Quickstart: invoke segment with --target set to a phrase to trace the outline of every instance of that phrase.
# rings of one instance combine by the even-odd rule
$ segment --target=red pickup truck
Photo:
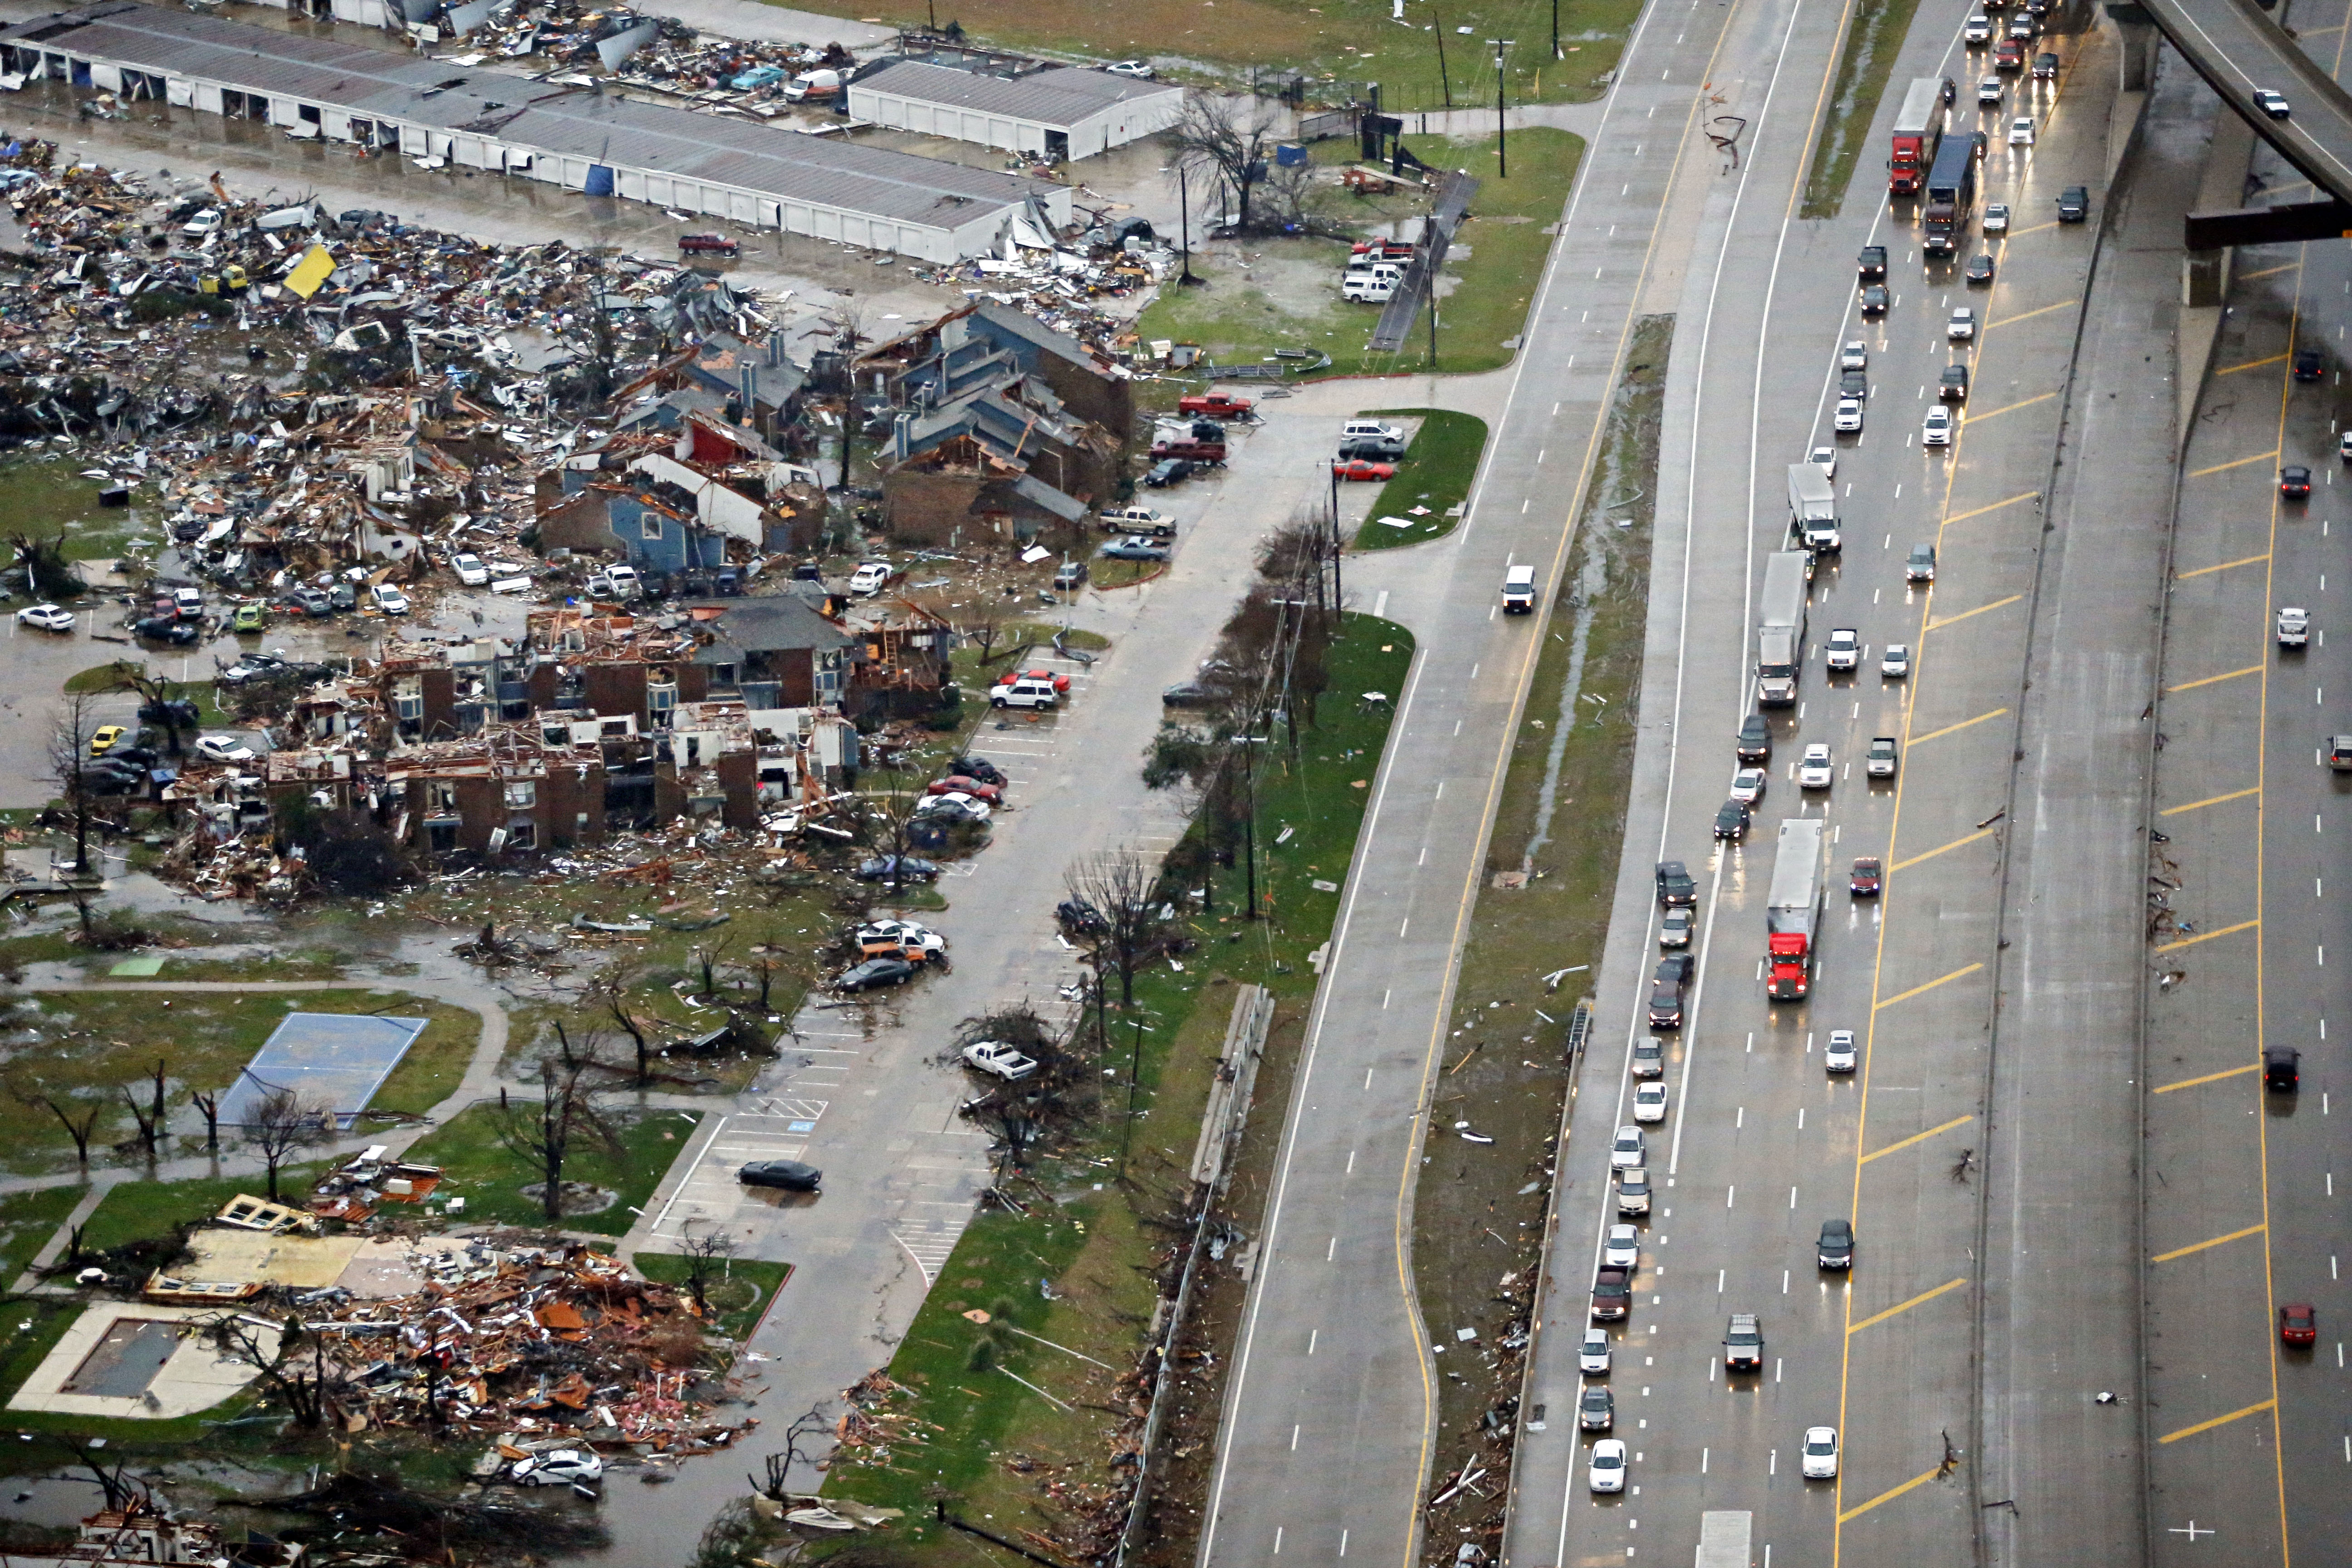
[[[1351,247],[1351,255],[1355,257],[1370,257],[1377,259],[1405,261],[1412,258],[1415,247],[1412,243],[1394,239],[1372,239],[1356,242]]]
[[[1180,400],[1179,410],[1181,414],[1219,419],[1245,418],[1251,414],[1255,404],[1249,399],[1238,398],[1221,393],[1184,396]]]
[[[1174,458],[1187,459],[1192,462],[1222,467],[1226,459],[1226,446],[1221,442],[1213,443],[1196,440],[1169,440],[1155,443],[1150,449],[1150,458],[1155,462]]]
[[[1631,1272],[1622,1267],[1603,1266],[1597,1271],[1591,1295],[1590,1316],[1596,1321],[1622,1320],[1627,1316],[1631,1299]]]

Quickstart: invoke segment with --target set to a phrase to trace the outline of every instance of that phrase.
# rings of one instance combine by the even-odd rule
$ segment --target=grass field
[[[103,1105],[92,1142],[92,1165],[102,1166],[143,1158],[143,1151],[118,1154],[111,1146],[137,1131],[122,1095],[151,1093],[146,1078],[160,1059],[167,1068],[167,1126],[177,1148],[201,1147],[203,1122],[188,1094],[226,1089],[289,1011],[426,1017],[427,1026],[372,1101],[372,1110],[420,1114],[456,1089],[479,1037],[479,1019],[469,1011],[404,994],[355,988],[300,993],[186,993],[172,995],[130,991],[39,993],[24,998],[17,1022],[25,1036],[5,1046],[0,1082],[19,1098],[37,1092],[55,1096],[78,1118],[92,1103]],[[0,1152],[0,1168],[32,1173],[72,1165],[72,1141],[56,1116],[44,1107],[12,1105],[12,1136]]]
[[[1141,1115],[1132,1125],[1125,1182],[1116,1179],[1125,1100],[1111,1089],[1097,1121],[1060,1158],[1035,1162],[1041,1194],[1031,1214],[985,1213],[963,1235],[894,1358],[889,1375],[911,1393],[894,1403],[910,1436],[884,1457],[841,1455],[828,1476],[826,1491],[909,1510],[898,1538],[928,1561],[967,1563],[967,1545],[932,1524],[929,1499],[945,1492],[952,1508],[971,1518],[1028,1518],[1042,1475],[1089,1489],[1111,1485],[1102,1406],[1119,1405],[1158,1292],[1151,1272],[1166,1247],[1238,982],[1265,984],[1295,1017],[1311,997],[1316,975],[1307,955],[1328,940],[1391,715],[1334,696],[1322,700],[1314,726],[1301,726],[1299,753],[1268,759],[1257,794],[1258,892],[1266,919],[1243,920],[1243,870],[1218,871],[1208,910],[1186,923],[1200,946],[1174,964],[1155,964],[1138,977],[1136,1012],[1112,1020],[1110,1062],[1121,1080],[1133,1070]],[[1330,693],[1401,689],[1414,646],[1393,624],[1351,615],[1331,653]],[[1261,1116],[1279,1121],[1279,1087],[1260,1079]]]
[[[137,1241],[164,1236],[177,1226],[216,1213],[222,1205],[241,1194],[267,1194],[264,1173],[257,1172],[243,1175],[171,1182],[126,1181],[110,1189],[84,1226],[83,1249],[100,1253]],[[279,1173],[280,1200],[291,1201],[328,1167],[323,1161],[283,1165]]]
[[[791,1274],[791,1264],[754,1259],[734,1258],[715,1261],[710,1271],[718,1277],[706,1283],[706,1296],[717,1315],[716,1327],[728,1336],[740,1342],[754,1328]],[[631,1261],[645,1279],[684,1287],[688,1278],[688,1259],[682,1255],[640,1252]]]
[[[1486,1410],[1518,1391],[1516,1357],[1492,1373],[1454,1350],[1454,1329],[1475,1327],[1487,1347],[1527,1313],[1527,1284],[1540,1247],[1547,1176],[1568,1081],[1562,1048],[1566,1021],[1602,954],[1618,865],[1634,746],[1647,603],[1651,509],[1672,318],[1649,316],[1636,324],[1565,578],[1559,584],[1521,727],[1516,735],[1455,993],[1447,1067],[1437,1091],[1426,1165],[1414,1199],[1413,1274],[1432,1338],[1448,1345],[1433,1477],[1446,1476],[1473,1458],[1496,1466],[1496,1454],[1476,1426]],[[1469,1495],[1432,1517],[1433,1531],[1480,1524],[1486,1506]],[[1634,487],[1647,493],[1633,508],[1602,511],[1601,502]],[[1465,1119],[1493,1144],[1467,1145],[1444,1130]],[[1496,873],[1524,873],[1524,886],[1496,887]],[[1582,964],[1548,991],[1543,975]]]
[[[1833,217],[1838,214],[1917,5],[1917,0],[1888,0],[1865,7],[1849,1],[1846,33],[1837,71],[1821,126],[1800,216],[1808,219]]]
[[[0,565],[14,563],[15,551],[7,536],[22,531],[40,539],[62,526],[66,534],[66,554],[71,560],[111,563],[133,537],[143,533],[150,542],[160,542],[160,530],[134,522],[132,509],[100,508],[98,498],[104,482],[81,477],[80,470],[89,466],[86,458],[71,454],[0,463]]]
[[[548,1225],[541,1202],[520,1189],[538,1181],[539,1171],[499,1142],[495,1105],[474,1105],[412,1146],[407,1158],[444,1168],[441,1194],[466,1198],[465,1221],[536,1226]],[[614,1236],[625,1234],[698,1122],[699,1114],[667,1110],[615,1116],[618,1149],[608,1151],[583,1138],[565,1164],[564,1181],[594,1184],[617,1194],[616,1202],[596,1214],[567,1214],[560,1228]]]
[[[1445,536],[1462,521],[1451,512],[1467,499],[1488,434],[1486,424],[1475,416],[1444,410],[1391,408],[1367,411],[1377,416],[1413,416],[1422,420],[1395,478],[1385,484],[1352,542],[1358,550],[1390,548]],[[1391,516],[1408,519],[1412,526],[1400,529],[1379,521]],[[1425,509],[1425,516],[1413,516],[1414,508]]]
[[[1562,0],[1556,15],[1562,55],[1551,57],[1551,0],[1463,0],[1438,12],[1416,5],[1407,25],[1391,20],[1387,6],[1328,0],[1223,0],[1213,17],[1194,6],[1094,4],[1091,0],[962,0],[936,11],[940,26],[951,18],[973,37],[1000,47],[1076,58],[1150,58],[1178,79],[1239,85],[1255,73],[1302,72],[1332,97],[1368,79],[1381,83],[1382,108],[1393,111],[1492,105],[1496,81],[1493,53],[1482,41],[1497,37],[1518,40],[1507,58],[1507,91],[1511,101],[1582,101],[1598,96],[1641,9],[1635,0]],[[814,0],[796,8],[918,28],[932,15],[929,0]]]

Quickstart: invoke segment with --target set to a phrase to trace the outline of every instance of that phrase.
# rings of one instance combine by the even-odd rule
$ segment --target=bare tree
[[[1078,921],[1099,971],[1106,967],[1118,975],[1122,1010],[1133,1007],[1135,978],[1144,963],[1158,952],[1166,935],[1160,871],[1144,855],[1129,848],[1090,855],[1073,864],[1066,874],[1065,888],[1072,903],[1092,910],[1092,919]]]
[[[91,779],[88,772],[89,738],[95,727],[91,699],[86,694],[68,695],[64,710],[54,720],[45,750],[49,779],[58,785],[74,830],[77,877],[88,867],[88,839],[95,811]],[[83,924],[87,926],[89,916],[86,903],[82,909]]]
[[[267,1177],[267,1195],[273,1203],[280,1198],[278,1181],[280,1168],[294,1152],[323,1137],[335,1124],[333,1109],[308,1102],[291,1087],[270,1087],[248,1110],[243,1130],[246,1141],[264,1157]]]
[[[781,1503],[797,1495],[789,1490],[790,1471],[797,1465],[811,1464],[818,1456],[816,1451],[834,1429],[834,1423],[825,1417],[822,1402],[794,1419],[783,1432],[783,1451],[771,1454],[764,1458],[765,1481],[748,1477],[756,1493]]]
[[[704,1222],[699,1218],[687,1221],[679,1254],[686,1259],[686,1287],[698,1311],[707,1319],[711,1312],[707,1292],[714,1278],[723,1273],[740,1249],[735,1238],[719,1230],[697,1231]]]
[[[614,974],[594,990],[616,1026],[628,1037],[632,1044],[635,1083],[640,1089],[648,1084],[654,1076],[652,1069],[656,1048],[643,1024],[629,1008],[626,999],[627,975]]]
[[[730,933],[724,936],[714,936],[694,945],[692,953],[701,975],[701,988],[698,994],[707,998],[716,994],[716,965],[733,944],[739,933]]]
[[[79,1166],[86,1172],[89,1167],[89,1151],[96,1124],[104,1109],[104,1102],[64,1100],[43,1089],[11,1087],[11,1096],[28,1108],[47,1110],[62,1125],[74,1144]],[[79,1114],[68,1110],[71,1104]]]
[[[125,659],[115,664],[115,689],[135,694],[142,700],[141,716],[153,712],[164,731],[168,753],[177,756],[183,752],[182,731],[193,734],[198,727],[194,721],[182,722],[184,712],[175,691],[176,683],[149,670],[142,661]]]
[[[104,1508],[110,1511],[121,1511],[152,1500],[148,1487],[141,1480],[126,1474],[130,1459],[103,1454],[87,1438],[71,1434],[61,1436],[59,1441],[70,1451],[78,1464],[89,1470],[100,1489]]]
[[[956,617],[956,629],[979,653],[981,665],[983,669],[993,661],[995,646],[1004,637],[1009,623],[1002,604],[984,598],[976,602]]]
[[[583,1078],[593,1063],[584,1058],[567,1063],[543,1057],[539,1064],[541,1092],[537,1100],[502,1105],[497,1121],[501,1144],[541,1173],[542,1211],[552,1225],[562,1220],[563,1171],[575,1147],[592,1145],[609,1150],[617,1146],[617,1137],[593,1100],[593,1089]]]
[[[204,1117],[205,1127],[206,1150],[208,1154],[217,1156],[219,1150],[219,1104],[221,1097],[219,1091],[191,1091],[191,1100]]]
[[[272,1325],[244,1313],[226,1312],[201,1321],[205,1336],[225,1358],[253,1368],[263,1386],[285,1406],[295,1428],[310,1431],[322,1426],[328,1405],[342,1380],[341,1368],[325,1355],[324,1335],[306,1327],[299,1317],[290,1312],[282,1324]]]
[[[144,1100],[128,1086],[123,1086],[120,1092],[136,1124],[138,1141],[152,1160],[157,1153],[162,1141],[167,1136],[166,1108],[167,1061],[159,1060],[153,1073],[142,1082],[151,1085],[152,1094]]]
[[[1235,204],[1236,226],[1245,233],[1252,229],[1251,189],[1265,178],[1280,130],[1280,121],[1273,110],[1256,100],[1192,89],[1171,133],[1177,148],[1174,161],[1190,174],[1209,176],[1223,184]]]

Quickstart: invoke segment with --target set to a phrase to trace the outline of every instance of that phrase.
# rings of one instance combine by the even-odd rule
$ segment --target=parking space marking
[[[1874,1011],[1882,1010],[1982,970],[1984,966],[1981,962],[1978,962],[1874,1004]]]
[[[2263,672],[2264,666],[2256,665],[2175,685],[2165,689],[2168,694],[2177,693]]]
[[[2280,449],[2276,447],[2267,451],[2241,458],[2190,470],[2189,477],[2199,477],[2225,471],[2251,464],[2268,461],[2278,457]]]
[[[1936,1478],[1937,1471],[1932,1468],[1839,1515],[1838,1521],[1841,1525],[1903,1495]]]
[[[1973,1113],[1956,1118],[1938,1126],[1916,1134],[1861,1156],[1858,1163],[1864,1164],[1936,1137],[1975,1121]]]
[[[2168,1251],[2153,1257],[2150,1262],[2160,1263],[2189,1256],[2237,1240],[2262,1234],[2266,1231],[2266,1224],[2256,1224],[2233,1232]]]
[[[2248,921],[2159,945],[2153,950],[2158,952],[2171,952],[2214,939],[2257,928],[2261,923],[2260,919]]]
[[[2259,795],[2261,792],[2260,785],[2215,795],[2173,807],[2162,809],[2158,815],[2164,816],[2175,816],[2211,805]]]
[[[1847,1331],[1849,1336],[1853,1335],[1968,1284],[1965,1277],[1960,1276],[1931,1289],[1851,1325]]]
[[[1918,736],[1909,736],[1909,743],[1914,746],[1951,734],[2008,713],[2010,710],[2006,706]]]
[[[2177,574],[2177,580],[2184,581],[2192,578],[2225,571],[2240,566],[2268,562],[2272,558],[2266,552]]]
[[[1890,874],[1915,867],[1927,860],[1969,845],[1993,837],[1992,830],[1988,828],[1979,830],[1937,847],[1897,862],[1888,868]]]
[[[2156,1088],[2152,1092],[2160,1094],[2223,1080],[2259,1070],[2260,1063],[2250,1063],[2240,1067],[2177,1081]]]
[[[1930,621],[1925,629],[1930,632],[1945,628],[1971,617],[2019,602],[2022,595],[2012,595],[2005,598],[1937,620]]]
[[[2244,1417],[2271,1410],[2276,1405],[2276,1399],[2272,1398],[2191,1426],[2159,1437],[2159,1445],[2167,1445],[2216,1428]]]

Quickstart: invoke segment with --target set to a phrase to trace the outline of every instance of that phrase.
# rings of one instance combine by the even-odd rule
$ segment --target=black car
[[[1177,682],[1164,689],[1161,695],[1163,706],[1173,708],[1196,708],[1212,706],[1219,700],[1220,692],[1198,679]]]
[[[1714,837],[1719,840],[1739,840],[1744,838],[1749,826],[1750,814],[1748,805],[1735,798],[1725,802],[1717,814],[1713,826]]]
[[[1861,292],[1860,300],[1861,312],[1864,317],[1884,316],[1890,308],[1891,297],[1886,286],[1873,283],[1864,288]]]
[[[1858,276],[1864,282],[1885,279],[1887,269],[1887,248],[1884,246],[1873,245],[1861,247],[1858,258]]]
[[[173,700],[163,702],[150,701],[141,705],[137,716],[143,723],[168,724],[185,730],[194,729],[200,722],[200,712],[196,703],[188,700]]]
[[[1080,935],[1100,934],[1108,931],[1108,922],[1095,905],[1088,900],[1075,898],[1065,900],[1056,906],[1055,916],[1057,924],[1065,932]]]
[[[745,1185],[772,1187],[789,1191],[817,1193],[821,1189],[822,1171],[795,1160],[770,1160],[747,1163],[739,1169],[738,1180]]]
[[[1148,488],[1166,488],[1186,479],[1195,472],[1197,465],[1188,459],[1171,458],[1155,463],[1145,476],[1143,482]]]
[[[1826,1269],[1846,1269],[1852,1267],[1853,1251],[1853,1234],[1850,1221],[1832,1217],[1822,1224],[1817,1244],[1817,1262],[1819,1268]]]
[[[2289,499],[2306,500],[2311,492],[2311,474],[2308,468],[2297,465],[2284,467],[2280,472],[2279,489],[2282,496]]]
[[[201,629],[197,623],[151,616],[134,622],[130,629],[135,637],[181,647],[193,646],[203,638]]]
[[[1695,963],[1689,954],[1674,954],[1661,960],[1655,970],[1648,1010],[1649,1026],[1654,1028],[1680,1028],[1684,1021],[1684,991]]]
[[[1695,907],[1696,900],[1696,882],[1681,860],[1657,862],[1654,874],[1656,895],[1659,903],[1664,908]]]
[[[892,958],[874,958],[862,963],[849,970],[835,982],[835,990],[848,993],[856,993],[902,984],[917,972],[916,965],[904,960]]]
[[[1741,763],[1754,765],[1769,762],[1771,755],[1771,739],[1768,720],[1759,713],[1751,713],[1743,720],[1737,735],[1736,754]]]
[[[928,880],[939,876],[940,868],[933,862],[919,858],[884,855],[867,859],[857,866],[855,875],[861,880]]]
[[[109,749],[101,760],[107,763],[124,764],[135,770],[150,769],[160,760],[158,752],[152,748],[142,744],[118,744]]]
[[[1340,445],[1337,455],[1340,460],[1360,459],[1388,462],[1402,461],[1408,446],[1404,441],[1383,437],[1360,437]]]
[[[1841,373],[1840,395],[1864,398],[1868,397],[1868,382],[1866,370],[1848,370]]]
[[[2299,1092],[2299,1051],[2291,1047],[2273,1047],[2264,1048],[2263,1055],[2265,1089],[2271,1091],[2294,1093]]]
[[[1989,253],[1981,253],[1969,260],[1964,270],[1964,280],[1970,285],[1990,285],[1994,280],[1996,269],[1994,260]]]
[[[2292,374],[2294,380],[2304,382],[2315,382],[2321,380],[2324,373],[2324,359],[2322,353],[2314,348],[2296,352],[2294,358]]]
[[[2060,64],[2058,57],[2053,53],[2045,52],[2037,55],[2032,62],[2032,73],[2034,78],[2040,79],[2054,79],[2058,72]]]
[[[1940,375],[1938,385],[1939,397],[1942,401],[1965,403],[1969,394],[1969,368],[1965,363],[1954,363],[1945,366]]]
[[[1002,788],[1009,784],[1009,779],[1000,769],[984,758],[974,756],[955,758],[946,770],[946,776],[969,778]]]
[[[2064,188],[2057,199],[2057,216],[2060,223],[2081,223],[2086,221],[2089,204],[2088,192],[2086,186],[2077,185]]]

